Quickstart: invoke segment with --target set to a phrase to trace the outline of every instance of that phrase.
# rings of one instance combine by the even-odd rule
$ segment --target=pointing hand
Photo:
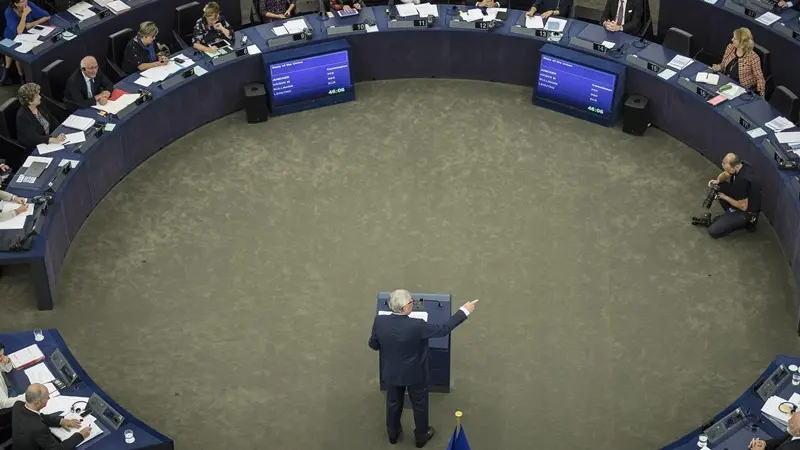
[[[464,308],[471,313],[475,311],[476,305],[479,300],[477,299],[470,302],[465,303],[463,306],[463,308]]]

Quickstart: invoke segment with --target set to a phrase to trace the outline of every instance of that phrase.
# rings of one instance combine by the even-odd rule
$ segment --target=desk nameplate
[[[411,20],[390,20],[388,23],[388,28],[398,29],[403,28],[413,28],[417,27],[424,28],[428,26],[428,22],[427,19],[415,19]]]
[[[609,49],[604,46],[600,43],[592,42],[576,36],[571,37],[569,43],[574,46],[578,47],[598,53],[605,54]]]
[[[733,123],[737,124],[747,131],[749,131],[759,126],[759,125],[736,108],[730,105],[725,105],[724,110],[726,115]]]
[[[741,5],[730,0],[725,0],[724,6],[725,8],[738,13],[741,14],[745,14],[745,6]]]
[[[449,28],[470,29],[487,30],[492,27],[492,22],[469,22],[458,19],[454,19],[449,22]]]
[[[362,33],[366,33],[366,24],[362,23],[358,23],[358,24],[338,26],[333,26],[326,29],[327,35],[330,36],[342,35]]]
[[[271,48],[292,44],[299,41],[305,41],[303,33],[297,33],[299,34],[281,36],[267,40],[267,45]]]
[[[705,100],[710,100],[717,95],[713,92],[708,90],[700,86],[686,77],[680,77],[678,80],[679,85],[684,87],[693,92]]]
[[[634,54],[634,55],[626,55],[626,61],[631,64],[647,70],[654,73],[660,73],[664,69],[659,65],[651,62],[645,59],[641,58]]]

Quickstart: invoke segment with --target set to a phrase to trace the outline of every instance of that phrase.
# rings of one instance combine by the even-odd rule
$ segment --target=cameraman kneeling
[[[699,225],[707,226],[709,235],[713,238],[723,237],[737,230],[744,229],[754,230],[756,225],[761,206],[761,188],[754,169],[750,164],[742,160],[736,154],[728,153],[722,161],[723,172],[715,179],[709,181],[709,187],[718,186],[719,190],[717,199],[725,212],[711,220],[708,213],[705,219],[695,222]]]

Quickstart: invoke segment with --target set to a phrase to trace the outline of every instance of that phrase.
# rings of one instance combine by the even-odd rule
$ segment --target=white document
[[[767,134],[761,127],[759,127],[748,131],[748,135],[752,138],[757,138],[763,136]]]
[[[69,412],[73,404],[77,402],[88,402],[89,398],[87,397],[68,396],[63,394],[48,401],[46,407],[41,410],[41,414],[51,414],[60,412],[63,417],[65,412]]]
[[[765,124],[767,127],[776,132],[778,132],[794,127],[794,124],[784,117],[779,116]]]
[[[779,405],[787,401],[782,398],[777,396],[771,396],[765,403],[761,408],[761,412],[785,426],[788,424],[789,414],[784,413],[779,410]]]
[[[30,156],[23,162],[22,168],[30,167],[33,162],[39,162],[47,164],[47,168],[52,163],[53,159],[52,157]],[[40,349],[38,353],[41,353]]]
[[[499,12],[507,12],[508,10],[508,8],[489,7],[486,11],[490,14],[495,14]]]
[[[76,168],[80,161],[76,160],[67,159],[63,159],[59,162],[58,166],[61,167],[65,167],[68,163],[72,169]]]
[[[544,23],[540,15],[536,15],[532,17],[526,16],[525,23],[525,28],[538,29],[544,29]]]
[[[120,0],[115,0],[108,3],[107,3],[106,7],[116,14],[119,14],[125,11],[130,9],[130,7],[126,4]]]
[[[81,418],[79,414],[69,413],[64,416],[65,419],[76,419],[81,420],[81,424],[80,428],[67,430],[61,427],[51,427],[50,429],[52,434],[58,438],[62,442],[66,440],[79,430],[85,427],[90,427],[90,435],[81,442],[77,447],[78,448],[95,437],[103,433],[102,429],[95,424],[96,419],[91,413],[85,417]]]
[[[31,384],[35,383],[39,383],[43,384],[55,380],[54,376],[47,366],[47,365],[43,363],[38,364],[23,370],[26,376],[27,376]]]
[[[695,81],[704,83],[714,85],[718,84],[719,80],[719,75],[717,74],[702,72],[696,74]]]
[[[439,17],[438,10],[437,6],[433,5],[430,3],[424,3],[415,5],[416,10],[420,17],[426,17],[432,15],[435,17]],[[488,8],[491,9],[493,8]]]
[[[658,76],[664,80],[668,80],[672,78],[676,73],[676,72],[670,69],[665,69],[659,73]]]
[[[604,47],[610,50],[611,49],[613,49],[615,45],[615,43],[608,41],[604,41],[600,44]]]
[[[253,55],[260,54],[261,52],[257,45],[253,44],[247,46],[247,52],[249,55]],[[367,30],[368,32],[370,31],[368,30]]]
[[[554,17],[551,16],[546,23],[546,28],[548,31],[559,32],[563,32],[567,24],[567,20]]]
[[[365,28],[365,29],[367,33],[371,33],[378,32],[379,30],[377,23],[376,25],[367,25]]]
[[[5,221],[0,221],[0,230],[23,229],[24,227],[26,218],[34,213],[34,206],[29,206],[26,212],[25,212]],[[4,212],[16,209],[20,206],[20,204],[11,202],[0,201],[0,210]]]
[[[200,76],[206,74],[208,71],[202,67],[199,66],[195,68],[194,72],[196,76]]]
[[[140,77],[134,81],[134,84],[141,86],[146,87],[150,86],[153,82],[153,80],[149,78],[142,76]]]
[[[285,27],[281,25],[282,26],[276,26],[272,28],[272,32],[277,36],[282,36],[287,35],[290,33],[289,32]]]
[[[729,101],[741,95],[747,91],[745,89],[735,84],[735,83],[730,82],[723,86],[716,93],[725,96]],[[730,86],[730,88],[725,90],[724,92],[720,90],[726,87],[726,86]]]
[[[63,126],[71,128],[82,131],[85,131],[92,127],[95,123],[95,119],[79,116],[73,114],[68,117],[62,124]]]
[[[82,1],[68,8],[68,12],[73,15],[81,21],[85,20],[96,15],[91,9],[91,5],[84,1]]]
[[[426,323],[428,320],[428,312],[426,311],[412,311],[409,315],[409,317],[417,319],[421,319],[425,321]],[[379,310],[378,315],[390,315],[393,313],[390,311],[380,311]]]
[[[64,144],[74,144],[81,143],[86,141],[85,135],[83,131],[77,131],[79,132],[70,133],[65,135],[66,137]]]
[[[104,131],[113,131],[115,128],[115,124],[110,123],[106,123],[104,126]]]
[[[54,31],[55,31],[56,27],[44,25],[38,25],[37,27],[33,27],[27,30],[29,33],[35,35],[43,37],[47,36]]]
[[[183,55],[177,55],[173,57],[172,56],[171,61],[175,64],[181,69],[185,69],[195,65],[195,61]],[[178,57],[179,58],[183,61],[182,63],[177,61]]]
[[[668,66],[673,68],[679,71],[682,70],[691,64],[693,61],[692,59],[681,55],[676,55],[668,64]]]
[[[117,114],[123,109],[136,101],[140,96],[140,94],[125,94],[121,96],[115,101],[109,101],[104,105],[93,105],[92,107],[99,110],[104,111],[111,114]]]
[[[15,42],[22,43],[29,42],[33,42],[35,43],[40,42],[39,39],[38,35],[37,35],[30,33],[23,33],[15,36],[13,40]]]
[[[395,6],[399,15],[402,17],[406,17],[418,15],[417,9],[414,4],[397,4]]]
[[[178,64],[171,60],[166,64],[167,65],[154,67],[141,72],[142,76],[149,78],[155,81],[162,81],[168,77],[172,74],[180,70],[181,68]]]
[[[758,17],[756,21],[765,25],[769,26],[781,19],[779,16],[771,12],[766,12]]]
[[[48,390],[50,397],[55,397],[60,395],[60,393],[53,383],[51,382],[47,382],[49,383],[44,383],[44,385]]]
[[[14,48],[15,51],[21,53],[21,54],[25,54],[31,51],[36,45],[32,43],[28,42],[25,42]]]
[[[287,21],[283,25],[288,32],[292,34],[297,34],[303,32],[308,26],[303,18],[295,19]]]
[[[786,143],[791,144],[800,142],[800,132],[780,132],[775,134],[776,137],[779,143]]]
[[[39,154],[42,155],[65,149],[63,144],[37,144],[36,148]]]
[[[498,13],[487,13],[484,17],[483,15],[482,21],[486,22],[490,22],[496,20],[496,14]]]
[[[14,367],[18,369],[32,362],[42,360],[44,359],[44,355],[37,344],[31,345],[8,355]]]

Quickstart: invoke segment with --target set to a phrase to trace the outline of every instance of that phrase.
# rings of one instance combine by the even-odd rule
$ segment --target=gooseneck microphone
[[[319,20],[322,21],[326,21],[328,20],[328,16],[325,9],[324,0],[319,0],[318,4],[319,10]]]

